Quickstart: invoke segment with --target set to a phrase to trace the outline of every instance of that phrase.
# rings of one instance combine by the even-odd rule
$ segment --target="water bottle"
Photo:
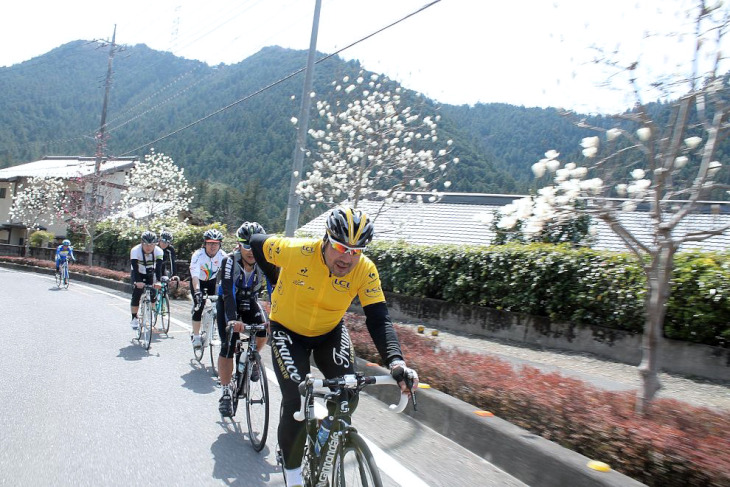
[[[327,440],[329,436],[331,425],[332,425],[333,417],[329,416],[323,419],[320,425],[317,435],[317,441],[315,444],[315,454],[319,455]]]

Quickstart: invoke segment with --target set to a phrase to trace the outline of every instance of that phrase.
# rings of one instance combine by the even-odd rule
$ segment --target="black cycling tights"
[[[282,394],[278,440],[287,470],[301,465],[305,436],[305,423],[297,421],[292,416],[299,409],[301,400],[298,390],[298,385],[310,371],[310,355],[313,356],[315,364],[325,378],[330,378],[355,373],[354,352],[348,332],[341,321],[330,333],[315,337],[306,337],[293,332],[278,323],[271,321],[271,344],[273,365]],[[357,397],[350,402],[351,412],[357,407]]]

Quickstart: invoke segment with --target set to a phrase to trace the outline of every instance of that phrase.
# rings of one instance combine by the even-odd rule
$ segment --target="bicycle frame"
[[[306,421],[306,438],[302,464],[302,472],[306,485],[318,485],[322,482],[340,486],[340,479],[334,477],[343,473],[336,466],[344,464],[343,459],[346,447],[351,447],[349,436],[358,437],[356,428],[351,425],[350,403],[367,385],[398,384],[392,376],[368,376],[359,373],[331,379],[314,379],[309,373],[299,387],[301,398],[300,410],[293,415],[297,421]],[[314,411],[314,398],[323,399],[326,404],[332,404],[335,410],[329,415],[333,418],[329,435],[319,454],[314,454],[320,422]],[[402,394],[398,405],[389,405],[389,409],[395,412],[403,412],[408,402],[408,395]],[[378,478],[374,480],[374,485],[380,485],[379,474],[369,451],[362,453],[372,461],[373,474]],[[352,441],[356,446],[359,441]]]

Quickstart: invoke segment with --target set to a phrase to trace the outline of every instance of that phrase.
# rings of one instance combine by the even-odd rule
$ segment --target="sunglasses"
[[[330,243],[333,249],[340,253],[344,254],[359,255],[365,250],[365,247],[355,247],[355,248],[347,246],[331,239],[330,238]]]
[[[241,245],[242,249],[246,250],[250,250],[251,248],[252,247],[248,244],[244,243],[240,241],[239,240],[239,245]]]

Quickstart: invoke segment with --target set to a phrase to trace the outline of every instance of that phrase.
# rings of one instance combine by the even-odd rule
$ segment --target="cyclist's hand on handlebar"
[[[157,289],[161,289],[161,283],[159,282],[155,282],[153,285],[154,288]]]
[[[228,327],[232,328],[232,332],[234,332],[241,333],[245,331],[244,328],[245,324],[241,321],[236,320],[232,320],[227,322]]]
[[[134,285],[136,288],[143,289],[145,285],[144,282],[135,282]]]
[[[392,376],[398,383],[402,392],[411,395],[413,389],[417,388],[418,384],[418,376],[416,371],[406,366],[405,360],[398,359],[390,362],[390,371]]]

